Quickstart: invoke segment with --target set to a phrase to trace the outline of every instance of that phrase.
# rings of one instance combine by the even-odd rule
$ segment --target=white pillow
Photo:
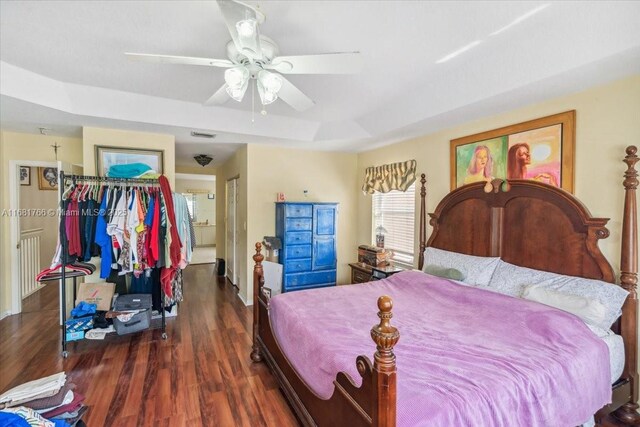
[[[516,297],[521,297],[524,285],[537,284],[550,284],[553,280],[557,279],[559,275],[553,273],[521,267],[499,260],[493,275],[488,285],[491,289],[504,294]]]
[[[465,278],[465,283],[477,286],[487,286],[499,261],[499,257],[481,257],[452,252],[431,247],[427,247],[424,252],[424,266],[428,265],[446,268],[453,268],[458,270],[464,274]]]
[[[602,303],[597,300],[578,295],[566,294],[552,290],[540,285],[531,285],[523,287],[522,298],[541,303],[568,312],[577,316],[586,323],[592,325],[600,325],[604,322],[606,314],[606,308]]]
[[[488,286],[491,289],[512,296],[521,296],[524,286],[534,284],[562,293],[580,296],[599,301],[605,308],[605,315],[602,323],[595,325],[608,330],[611,326],[622,313],[621,308],[628,294],[622,287],[607,282],[596,280],[564,275],[516,266],[500,260]]]

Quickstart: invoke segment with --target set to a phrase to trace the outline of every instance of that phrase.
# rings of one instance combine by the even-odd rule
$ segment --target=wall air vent
[[[215,138],[216,135],[211,133],[201,132],[195,131],[191,131],[190,135],[194,137],[207,138]]]

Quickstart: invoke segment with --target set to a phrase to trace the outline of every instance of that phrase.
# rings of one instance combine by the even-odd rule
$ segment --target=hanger
[[[61,197],[63,201],[69,197],[69,194],[74,187],[75,187],[75,183],[71,183],[63,193]]]

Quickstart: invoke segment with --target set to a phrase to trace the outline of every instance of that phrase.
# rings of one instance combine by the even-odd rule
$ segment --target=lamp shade
[[[238,33],[241,37],[245,37],[247,38],[251,37],[255,34],[256,28],[256,20],[252,19],[247,19],[236,22],[236,29]]]
[[[278,98],[277,94],[282,87],[283,83],[283,79],[280,75],[263,70],[258,73],[257,84],[258,92],[263,105],[267,105],[273,103]]]
[[[213,159],[213,157],[204,154],[200,154],[195,156],[194,157],[194,158],[198,164],[199,164],[203,167],[204,167],[210,163]]]

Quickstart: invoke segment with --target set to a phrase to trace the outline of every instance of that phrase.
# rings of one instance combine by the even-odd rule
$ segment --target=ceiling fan
[[[255,81],[262,105],[271,104],[279,98],[298,111],[305,111],[316,103],[285,78],[282,74],[355,74],[363,69],[363,60],[359,52],[332,53],[315,55],[280,56],[277,44],[269,38],[260,34],[259,27],[265,20],[265,15],[256,8],[237,0],[217,0],[232,39],[226,46],[228,59],[219,59],[137,53],[125,53],[130,59],[159,63],[195,65],[227,68],[224,75],[226,83],[206,101],[204,105],[216,105],[224,103],[231,99],[241,102],[251,81]]]

